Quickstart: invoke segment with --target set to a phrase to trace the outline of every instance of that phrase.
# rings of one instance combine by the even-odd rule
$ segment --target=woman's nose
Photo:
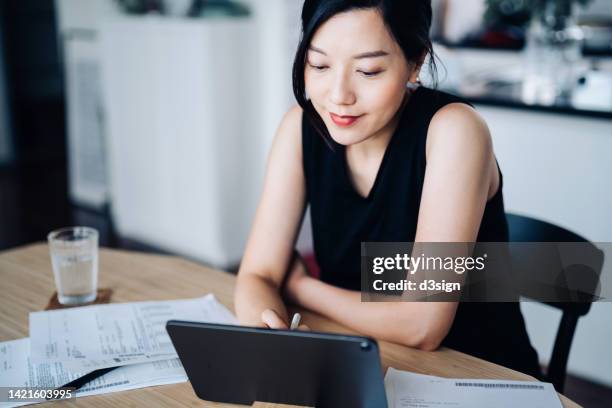
[[[343,75],[338,75],[333,84],[330,93],[330,100],[333,104],[338,105],[351,105],[355,103],[355,95],[351,87],[350,81]]]

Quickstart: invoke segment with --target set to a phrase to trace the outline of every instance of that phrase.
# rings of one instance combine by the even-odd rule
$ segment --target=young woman
[[[264,188],[238,276],[234,305],[240,322],[247,325],[287,328],[288,318],[283,298],[343,324],[363,334],[425,350],[434,350],[441,344],[539,377],[537,356],[528,339],[518,303],[396,302],[362,303],[360,293],[360,245],[361,241],[443,242],[508,241],[502,194],[502,177],[496,162],[487,126],[475,110],[458,97],[419,86],[419,74],[425,58],[433,53],[429,34],[432,7],[429,0],[305,0],[302,13],[303,32],[294,63],[293,86],[298,105],[287,112],[280,125],[270,153]],[[310,205],[315,253],[320,269],[320,279],[311,278],[299,256],[294,255],[294,246],[306,206]]]

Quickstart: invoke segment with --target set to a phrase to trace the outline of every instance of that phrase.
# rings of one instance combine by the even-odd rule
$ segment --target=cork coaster
[[[46,310],[62,309],[67,308],[79,306],[84,306],[88,305],[101,304],[109,303],[113,291],[109,288],[99,288],[97,291],[97,295],[96,299],[92,302],[80,305],[63,305],[59,303],[57,296],[57,292],[54,292],[47,305],[45,309]]]

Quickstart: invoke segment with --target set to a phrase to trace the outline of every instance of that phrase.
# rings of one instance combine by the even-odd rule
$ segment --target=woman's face
[[[307,94],[316,110],[324,122],[332,138],[338,143],[344,145],[352,145],[385,133],[392,125],[392,121],[401,104],[406,91],[406,83],[417,75],[416,70],[409,66],[399,46],[391,36],[384,24],[382,17],[376,9],[349,11],[335,15],[319,27],[313,37],[308,51],[305,72],[305,85]]]

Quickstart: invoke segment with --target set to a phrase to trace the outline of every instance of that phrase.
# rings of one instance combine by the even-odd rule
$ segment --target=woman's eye
[[[358,71],[366,77],[374,77],[384,71]]]
[[[318,71],[322,71],[328,67],[324,65],[317,65],[310,63],[309,62],[310,67]]]

